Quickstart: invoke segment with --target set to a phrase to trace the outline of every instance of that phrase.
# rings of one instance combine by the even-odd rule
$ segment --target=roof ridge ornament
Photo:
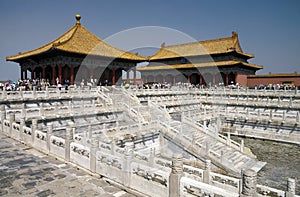
[[[76,24],[80,24],[81,15],[80,14],[76,14],[75,16],[76,20]]]

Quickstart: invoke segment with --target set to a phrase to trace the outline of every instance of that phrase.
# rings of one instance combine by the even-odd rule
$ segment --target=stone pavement
[[[57,196],[61,197],[68,196],[91,196],[110,197],[108,196],[117,197],[130,197],[134,196],[119,188],[110,184],[102,178],[98,178],[90,175],[86,172],[75,167],[67,164],[53,157],[41,153],[0,133],[0,196],[36,196],[40,197],[49,196]]]

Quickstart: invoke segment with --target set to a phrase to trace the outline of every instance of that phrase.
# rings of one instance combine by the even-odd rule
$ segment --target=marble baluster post
[[[207,184],[210,184],[211,182],[210,171],[211,173],[211,160],[205,160],[205,168],[203,172],[203,182]]]
[[[12,132],[13,126],[12,125],[15,121],[15,114],[13,113],[12,112],[9,116],[10,119],[9,120],[10,127],[9,131],[9,135],[12,136]]]
[[[181,187],[180,181],[183,175],[183,158],[181,154],[176,154],[178,155],[173,155],[172,162],[171,172],[169,176],[169,197],[177,197],[182,196],[182,191],[180,185]]]
[[[47,144],[47,152],[50,153],[51,151],[50,147],[51,143],[51,139],[50,139],[53,132],[53,123],[51,122],[52,123],[47,123],[47,132],[46,136]]]
[[[295,179],[293,179],[289,178],[287,181],[287,191],[285,193],[285,197],[294,197],[295,195],[295,184],[296,186],[295,181]]]
[[[97,160],[96,154],[99,147],[99,143],[98,139],[94,138],[92,141],[90,151],[90,171],[94,173],[96,173],[96,158]]]
[[[70,161],[70,149],[71,149],[70,145],[73,140],[73,133],[74,123],[72,122],[68,122],[68,124],[66,130],[65,146],[65,161],[68,162]]]
[[[3,133],[4,121],[6,118],[6,112],[5,105],[1,105],[0,107],[1,113],[1,130]]]
[[[258,196],[256,191],[257,179],[257,173],[255,171],[251,170],[247,170],[243,172],[242,177],[242,190],[241,197],[256,197]]]
[[[31,145],[34,146],[35,140],[35,133],[37,129],[38,125],[38,123],[37,119],[32,119],[31,132]]]

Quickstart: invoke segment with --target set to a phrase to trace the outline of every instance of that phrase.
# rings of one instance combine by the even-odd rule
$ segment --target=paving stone
[[[115,197],[111,194],[105,193],[103,194],[101,194],[100,197]]]
[[[101,179],[92,179],[87,182],[89,182],[101,187],[108,186],[109,184],[105,181]]]
[[[120,189],[115,187],[108,185],[110,186],[107,186],[103,188],[106,192],[113,193],[120,191],[122,190]]]
[[[28,147],[21,143],[17,143],[13,140],[6,137],[0,132],[0,156],[1,160],[0,167],[0,196],[20,196],[29,197],[36,196],[40,197],[47,196],[67,197],[72,196],[111,196],[115,193],[122,191],[121,189],[111,185],[104,180],[89,175],[85,172],[78,169],[52,157],[47,155],[43,155],[36,151],[31,151],[34,149]]]
[[[0,189],[0,196],[4,196],[4,195],[8,194],[8,191],[5,189]]]
[[[38,197],[45,197],[55,194],[54,192],[49,189],[48,190],[42,191],[36,194]]]

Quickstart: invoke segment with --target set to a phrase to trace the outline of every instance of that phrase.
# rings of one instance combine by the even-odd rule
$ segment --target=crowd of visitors
[[[23,80],[13,81],[0,82],[0,90],[12,91],[21,90],[25,90],[25,91],[29,90],[33,90],[33,87],[36,87],[36,90],[45,90],[46,88],[46,86],[50,86],[50,84],[48,80],[42,79],[27,79]]]
[[[21,90],[28,91],[33,90],[33,86],[38,91],[45,90],[47,86],[51,86],[60,90],[65,89],[67,90],[70,85],[69,81],[65,80],[61,85],[57,77],[56,84],[50,84],[49,80],[43,79],[29,79],[14,81],[10,81],[0,82],[0,91],[4,90],[7,91],[16,91]],[[197,84],[183,83],[179,82],[175,84],[166,83],[149,82],[135,85],[128,83],[124,82],[120,84],[126,88],[150,89],[172,88],[170,87],[173,86],[188,88],[201,88],[199,89],[212,88],[223,87],[223,83],[213,86],[209,84],[208,86]],[[274,90],[274,89],[278,90],[287,89],[295,89],[295,86],[293,85],[274,84],[264,85],[261,84],[254,87],[250,87],[248,88]],[[85,87],[90,88],[97,84],[93,81],[83,80],[77,84],[79,88],[84,89]],[[226,87],[233,89],[239,88],[243,88],[237,84],[232,83]],[[98,84],[106,86],[109,84],[108,83]],[[76,89],[77,85],[75,82],[74,86]]]

